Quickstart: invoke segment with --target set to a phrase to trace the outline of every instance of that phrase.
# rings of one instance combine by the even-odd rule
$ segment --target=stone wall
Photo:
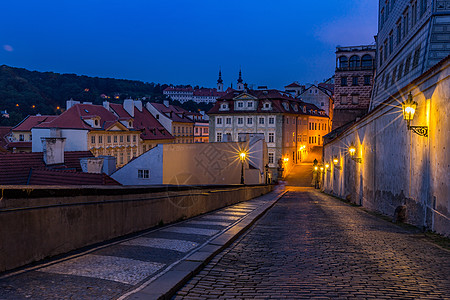
[[[450,113],[450,76],[449,59],[447,58],[387,100],[376,109],[324,146],[324,161],[330,164],[324,176],[324,191],[348,199],[357,204],[393,217],[397,206],[405,205],[407,213],[406,222],[450,236],[450,158],[449,154],[450,142],[450,122],[448,117]],[[401,103],[410,92],[418,104],[412,125],[428,126],[429,137],[420,136],[407,129],[406,123],[402,116]],[[356,147],[355,159],[351,159],[347,149],[352,142]],[[333,164],[333,158],[337,158],[339,163]]]
[[[166,224],[212,211],[233,204],[260,196],[272,190],[272,185],[237,186],[218,186],[138,188],[116,188],[94,187],[84,188],[14,187],[1,189],[0,204],[0,272],[13,269],[29,263],[91,245],[151,228],[161,223]]]

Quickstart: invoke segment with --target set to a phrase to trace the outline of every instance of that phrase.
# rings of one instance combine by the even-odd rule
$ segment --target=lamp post
[[[415,112],[417,107],[417,102],[415,102],[412,98],[412,96],[411,91],[408,96],[407,100],[403,101],[402,104],[403,117],[407,124],[407,129],[421,136],[428,137],[428,126],[411,126],[410,124],[414,117]]]
[[[243,184],[244,184],[244,162],[246,157],[246,153],[244,152],[240,152],[239,157],[240,155],[241,165],[241,178],[240,183]]]
[[[266,173],[265,179],[265,183],[268,184],[268,175],[269,167],[267,163],[265,166],[265,175]]]

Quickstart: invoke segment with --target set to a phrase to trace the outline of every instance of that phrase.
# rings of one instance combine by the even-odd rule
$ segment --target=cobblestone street
[[[196,276],[187,283],[176,295],[175,299],[195,299],[216,298],[220,299],[243,298],[247,299],[282,298],[308,298],[323,299],[336,298],[347,299],[450,299],[450,252],[426,241],[424,235],[411,232],[319,192],[311,188],[288,187],[289,192],[243,236],[231,245],[228,249],[217,256]]]

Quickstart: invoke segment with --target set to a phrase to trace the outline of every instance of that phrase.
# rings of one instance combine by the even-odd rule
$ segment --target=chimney
[[[104,162],[104,158],[102,157],[83,157],[85,158],[80,158],[80,164],[83,172],[86,173],[92,173],[101,174]]]
[[[108,104],[111,104],[107,101],[103,101],[103,107],[109,111],[110,107],[110,105]]]
[[[169,107],[169,100],[164,100],[163,102],[164,106]]]
[[[141,112],[142,112],[143,104],[142,106],[142,101],[138,100],[135,100],[134,102],[134,106]]]
[[[71,98],[71,99],[66,101],[66,110],[70,109],[73,106],[80,103],[79,101],[76,101]]]
[[[131,99],[125,99],[123,104],[123,108],[129,113],[131,117],[134,117],[134,101]]]
[[[103,162],[102,173],[104,173],[108,175],[110,175],[116,171],[116,158],[113,156],[100,156],[98,157],[103,159]]]
[[[64,164],[64,149],[66,138],[58,137],[42,137],[41,140],[43,144],[43,158],[46,165]]]

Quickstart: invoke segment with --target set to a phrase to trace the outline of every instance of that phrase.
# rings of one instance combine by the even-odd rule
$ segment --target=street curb
[[[141,300],[157,299],[160,300],[171,299],[180,288],[184,286],[187,282],[201,271],[212,259],[235,241],[245,232],[272,207],[276,204],[275,203],[285,195],[287,191],[283,191],[272,200],[262,206],[257,208],[241,219],[238,223],[210,241],[205,245],[181,261],[164,274],[142,289],[126,297],[126,299]]]

